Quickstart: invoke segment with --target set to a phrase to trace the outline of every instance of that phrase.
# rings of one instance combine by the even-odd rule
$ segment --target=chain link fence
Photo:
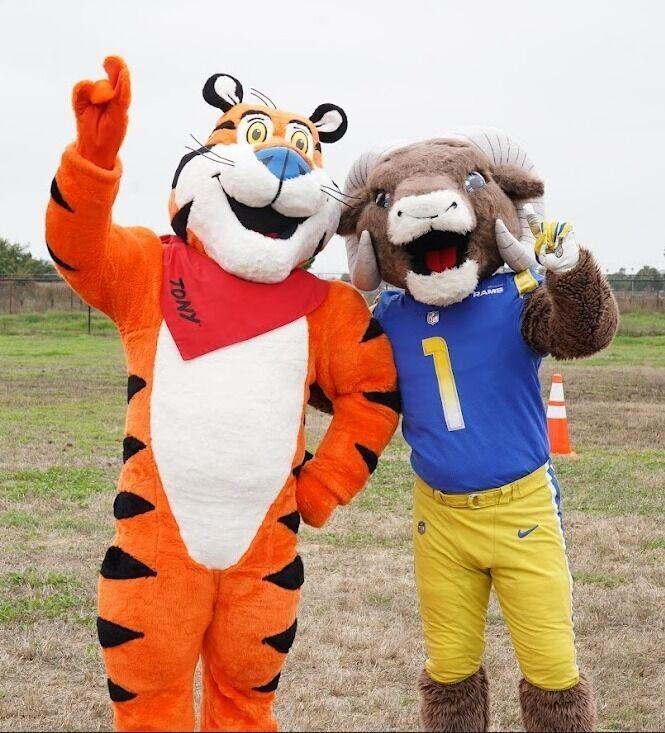
[[[87,304],[72,291],[64,281],[57,277],[0,277],[0,314],[11,314],[57,312],[79,312],[89,314],[90,309]],[[665,283],[661,280],[614,279],[610,278],[610,282],[622,312],[641,310],[648,311],[665,311]],[[317,273],[325,279],[348,279],[348,275],[344,273]]]
[[[53,311],[85,311],[89,308],[86,303],[78,297],[64,281],[56,277],[34,277],[30,278],[12,277],[0,277],[0,314],[35,313]]]

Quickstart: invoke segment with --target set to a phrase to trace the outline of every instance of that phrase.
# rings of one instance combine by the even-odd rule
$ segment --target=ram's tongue
[[[441,272],[455,266],[457,258],[457,252],[455,247],[449,247],[444,249],[427,251],[425,255],[425,263],[428,269],[433,272]]]

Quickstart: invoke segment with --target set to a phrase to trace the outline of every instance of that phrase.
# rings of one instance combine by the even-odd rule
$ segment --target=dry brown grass
[[[110,728],[110,709],[94,626],[96,570],[112,535],[112,486],[117,469],[123,406],[121,355],[112,341],[99,338],[98,354],[71,345],[60,357],[19,352],[0,375],[0,418],[22,414],[22,423],[0,429],[0,445],[13,449],[0,457],[0,730],[105,730]],[[663,703],[665,659],[665,534],[662,524],[665,501],[665,460],[655,450],[665,448],[665,369],[640,364],[591,366],[580,364],[563,367],[578,460],[557,462],[568,503],[565,520],[575,587],[575,613],[580,663],[596,681],[602,729],[610,730],[665,730]],[[415,681],[424,659],[413,579],[409,532],[410,474],[402,439],[396,438],[367,491],[354,503],[338,513],[324,531],[303,530],[301,548],[306,568],[298,637],[287,662],[276,708],[284,730],[412,730],[418,726]],[[488,621],[486,662],[492,689],[492,730],[520,729],[517,694],[518,670],[501,614],[493,598]],[[70,401],[81,400],[80,420],[54,414]],[[325,427],[325,419],[314,415],[307,424],[315,439]],[[544,364],[544,383],[555,367]]]
[[[417,698],[414,682],[424,659],[416,601],[406,517],[351,508],[337,515],[323,536],[310,530],[304,531],[301,551],[307,568],[298,638],[286,666],[277,707],[282,726],[288,730],[414,730],[417,726]],[[665,570],[662,563],[665,534],[658,519],[647,517],[592,518],[577,511],[566,521],[572,566],[576,579],[576,626],[580,663],[596,680],[603,729],[660,730],[665,723],[662,700],[665,631],[662,610],[665,600]],[[111,726],[103,673],[93,626],[95,567],[111,536],[109,495],[96,496],[80,516],[89,522],[87,531],[65,530],[44,533],[37,542],[18,543],[0,570],[31,567],[53,570],[80,580],[76,607],[63,618],[39,619],[31,623],[3,625],[0,631],[0,728],[16,730],[102,730]],[[489,614],[486,663],[492,683],[492,729],[518,730],[517,665],[495,600]],[[7,535],[0,537],[5,548]]]

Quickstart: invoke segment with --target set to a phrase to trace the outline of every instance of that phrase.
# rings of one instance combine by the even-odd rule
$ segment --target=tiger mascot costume
[[[204,84],[203,97],[223,113],[205,144],[187,154],[177,166],[169,202],[174,235],[161,237],[144,228],[117,226],[110,217],[122,174],[117,155],[126,131],[130,92],[129,70],[121,59],[109,56],[104,64],[108,79],[78,83],[72,95],[79,137],[64,153],[52,186],[46,221],[47,245],[60,273],[81,297],[115,321],[123,342],[128,369],[128,406],[122,470],[114,506],[117,534],[100,567],[98,631],[106,665],[117,730],[190,730],[194,727],[193,677],[200,655],[203,673],[202,730],[276,730],[272,707],[282,665],[294,639],[303,565],[295,547],[300,519],[320,527],[338,504],[345,504],[363,487],[397,425],[396,379],[389,343],[356,290],[341,282],[324,282],[299,267],[324,247],[337,228],[340,212],[335,185],[322,168],[321,143],[335,142],[346,132],[346,115],[336,105],[321,104],[309,118],[261,105],[243,103],[243,86],[233,77],[217,73]],[[304,417],[310,391],[331,400],[335,415],[314,457],[305,452]]]

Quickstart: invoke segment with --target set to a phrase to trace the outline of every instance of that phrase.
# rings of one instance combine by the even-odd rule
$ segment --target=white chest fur
[[[296,448],[301,423],[308,356],[308,320],[303,318],[255,338],[220,349],[189,361],[182,359],[167,327],[163,322],[158,338],[151,403],[151,427],[152,447],[163,485],[186,546],[192,558],[208,567],[221,569],[234,565],[248,548],[268,509],[287,480]]]

